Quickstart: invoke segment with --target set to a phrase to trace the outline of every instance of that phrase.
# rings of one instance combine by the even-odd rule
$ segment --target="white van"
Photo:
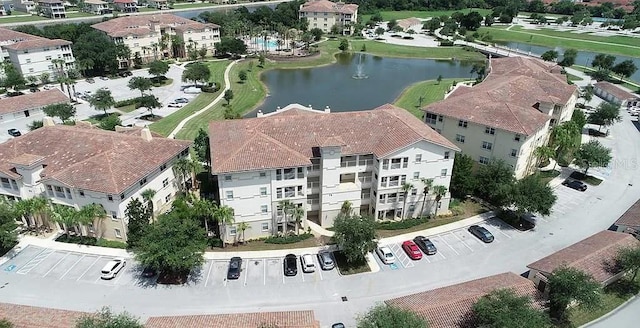
[[[305,254],[300,256],[300,258],[302,269],[304,273],[310,273],[315,272],[315,264],[313,260],[313,256],[309,254]]]

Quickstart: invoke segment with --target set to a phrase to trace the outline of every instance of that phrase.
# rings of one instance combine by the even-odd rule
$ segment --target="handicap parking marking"
[[[398,266],[394,263],[390,263],[392,264],[389,264],[390,269],[393,270],[397,270],[398,268]]]
[[[4,271],[6,272],[10,272],[14,270],[16,267],[16,265],[10,264],[12,265],[7,265],[9,266],[5,267]]]
[[[394,254],[395,258],[399,261],[403,268],[407,268],[416,266],[415,265],[412,259],[406,254],[400,245],[393,243],[395,244],[388,245],[391,250]]]
[[[19,269],[25,264],[29,262],[32,258],[36,256],[40,253],[45,250],[45,248],[29,245],[22,249],[17,252],[8,262],[0,266],[4,270],[7,272],[15,272]],[[6,267],[13,266],[13,269],[9,271],[6,271]]]
[[[22,274],[26,274],[30,272],[31,270],[37,266],[48,257],[56,251],[52,249],[45,249],[37,255],[28,262],[21,268],[15,273]]]

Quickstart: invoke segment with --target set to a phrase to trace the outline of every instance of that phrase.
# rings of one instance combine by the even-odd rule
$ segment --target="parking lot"
[[[467,231],[467,227],[436,235],[424,236],[431,240],[438,250],[435,255],[427,256],[423,254],[422,260],[412,260],[401,247],[401,243],[395,243],[386,245],[390,248],[396,259],[394,264],[387,265],[382,263],[377,253],[374,256],[382,271],[404,269],[427,265],[433,262],[445,261],[452,258],[481,252],[486,248],[491,247],[497,243],[501,243],[513,238],[522,233],[498,219],[489,219],[479,225],[488,229],[494,235],[494,242],[486,244]]]

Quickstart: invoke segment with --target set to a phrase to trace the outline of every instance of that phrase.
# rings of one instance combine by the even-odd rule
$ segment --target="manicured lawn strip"
[[[314,238],[310,238],[296,243],[286,244],[275,244],[265,243],[264,240],[256,240],[248,241],[243,245],[234,246],[230,245],[224,248],[215,247],[213,248],[207,249],[207,251],[222,252],[229,252],[252,251],[274,250],[285,249],[305,248],[310,247],[321,246],[322,244],[318,239]]]
[[[561,38],[582,40],[616,44],[619,45],[626,45],[640,49],[640,43],[638,37],[616,36],[601,36],[590,33],[574,33],[570,31],[559,31],[554,29],[544,28],[537,30],[525,29],[520,26],[515,26],[508,31],[514,31],[527,33]]]
[[[97,16],[95,15],[90,13],[82,12],[74,12],[72,13],[66,13],[66,18],[73,18],[84,17]]]
[[[574,179],[582,181],[589,185],[596,186],[602,183],[602,180],[600,179],[587,174],[588,175],[586,175],[581,172],[574,171],[576,172],[571,173],[570,177]]]
[[[221,91],[214,93],[203,93],[199,95],[187,105],[161,120],[150,125],[151,130],[164,136],[168,136],[171,132],[182,120],[203,108],[214,100]],[[214,81],[218,83],[224,83],[224,71],[231,61],[212,61],[207,63],[211,71],[211,76],[210,81]]]
[[[366,53],[387,57],[413,58],[434,59],[455,59],[463,61],[477,61],[486,60],[485,56],[478,52],[474,51],[468,51],[461,47],[443,47],[431,48],[396,45],[370,40],[358,40],[350,40],[352,51],[360,51],[364,43],[366,46]]]
[[[572,327],[580,327],[609,313],[629,299],[638,292],[638,288],[640,287],[640,274],[636,278],[635,284],[630,282],[631,277],[627,278],[623,278],[605,288],[602,299],[602,303],[595,309],[573,309],[570,313],[569,319],[572,324]]]
[[[393,19],[399,20],[397,19],[409,18],[413,17],[420,18],[439,17],[445,15],[450,16],[454,12],[459,11],[465,14],[472,11],[477,11],[484,17],[492,11],[485,9],[481,9],[473,8],[471,9],[454,10],[442,11],[380,11],[383,20],[387,21]],[[361,15],[363,23],[366,23],[373,15]]]
[[[37,16],[6,16],[0,18],[0,24],[16,23],[23,22],[36,21],[47,20],[48,18]]]
[[[578,81],[582,81],[582,78],[568,73],[566,75],[569,81],[572,82]]]
[[[422,119],[423,115],[423,112],[419,106],[419,99],[421,95],[423,97],[422,106],[423,107],[427,105],[443,99],[445,94],[454,81],[460,82],[464,80],[463,78],[457,79],[444,79],[439,83],[435,80],[429,80],[415,83],[407,87],[394,102],[394,105],[406,109],[415,116]]]
[[[135,104],[132,104],[130,105],[115,108],[120,111],[128,113],[131,112],[136,109],[135,106],[136,106]]]
[[[520,17],[524,17],[528,18],[534,13],[528,12],[522,12],[522,11],[518,13],[519,18]],[[564,16],[564,15],[557,14],[545,13],[544,16],[547,17],[552,17],[556,18]],[[539,13],[538,13],[536,14],[541,14]]]
[[[551,170],[549,171],[543,171],[539,172],[539,176],[541,177],[542,181],[544,181],[547,183],[548,183],[556,177],[560,175],[560,171],[555,170]]]
[[[548,31],[544,32],[537,30],[518,31],[515,27],[509,30],[500,29],[489,27],[481,27],[478,33],[489,33],[492,37],[494,41],[510,41],[545,46],[551,48],[560,47],[565,48],[573,48],[577,50],[590,51],[598,53],[604,53],[618,55],[624,55],[632,57],[640,57],[640,47],[621,46],[614,44],[612,40],[608,37],[588,36],[590,39],[585,39],[586,35],[567,32],[554,32],[559,34],[551,36]],[[633,42],[634,38],[626,38],[624,42]],[[591,41],[605,42],[607,43],[596,43]]]

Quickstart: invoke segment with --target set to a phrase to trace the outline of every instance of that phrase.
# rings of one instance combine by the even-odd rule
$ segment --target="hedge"
[[[274,244],[289,244],[294,243],[308,239],[314,236],[310,233],[304,233],[299,235],[276,236],[267,237],[264,241],[265,243]]]
[[[112,248],[118,248],[123,249],[127,248],[127,244],[119,241],[108,240],[104,239],[98,239],[94,237],[84,236],[70,236],[65,234],[57,238],[56,241],[60,242],[76,244],[84,245],[105,247]]]
[[[407,219],[400,221],[392,221],[376,222],[376,229],[383,230],[399,230],[406,229],[425,223],[429,222],[429,217],[425,217],[421,218],[415,218]]]
[[[139,99],[139,97],[134,97],[136,98],[132,98],[119,101],[116,101],[114,107],[117,108],[133,105],[137,104]]]

